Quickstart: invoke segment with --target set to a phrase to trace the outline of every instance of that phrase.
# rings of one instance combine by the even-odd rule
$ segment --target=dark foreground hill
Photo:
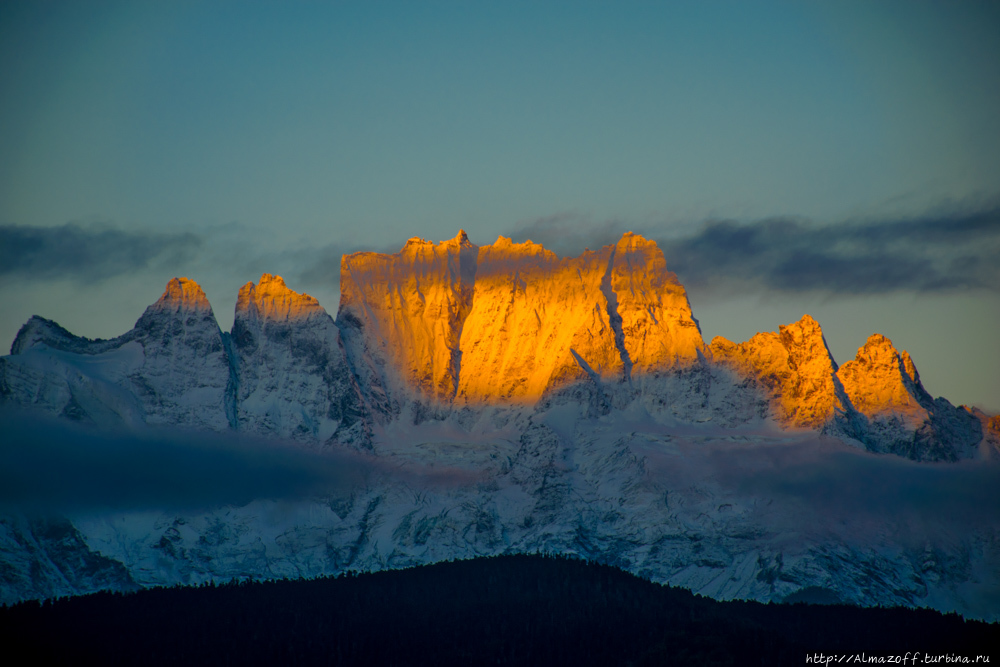
[[[604,665],[719,665],[802,664],[844,656],[841,665],[918,654],[926,661],[953,665],[955,657],[989,656],[989,647],[1000,646],[1000,627],[927,610],[858,608],[839,605],[764,605],[754,602],[720,602],[692,595],[689,591],[656,585],[611,567],[560,558],[521,555],[442,563],[417,568],[327,579],[265,582],[148,590],[132,594],[101,593],[40,604],[34,601],[0,609],[0,634],[7,655],[29,656],[30,664],[169,664]]]

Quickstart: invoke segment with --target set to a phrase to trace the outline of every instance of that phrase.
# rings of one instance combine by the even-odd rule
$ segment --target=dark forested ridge
[[[176,664],[597,665],[693,665],[802,664],[813,653],[886,656],[917,652],[936,655],[989,655],[989,647],[1000,645],[1000,627],[926,610],[900,609],[861,609],[847,606],[767,605],[750,602],[717,602],[683,590],[657,585],[611,567],[558,558],[521,555],[442,563],[410,569],[322,579],[147,590],[127,595],[108,593],[0,608],[0,633],[7,655],[30,655],[29,663]]]

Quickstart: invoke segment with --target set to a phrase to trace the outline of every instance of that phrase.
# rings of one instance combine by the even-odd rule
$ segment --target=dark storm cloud
[[[55,508],[59,510],[116,509],[198,509],[230,504],[244,504],[254,499],[296,499],[347,487],[368,472],[364,463],[348,454],[326,455],[295,446],[233,435],[173,430],[106,431],[5,410],[0,413],[0,506]]]
[[[897,292],[941,292],[957,290],[1000,290],[1000,206],[983,209],[931,214],[917,217],[822,225],[795,218],[770,218],[747,223],[724,220],[704,222],[697,230],[682,236],[672,235],[666,224],[650,223],[630,229],[659,242],[669,266],[686,286],[703,291],[734,292],[781,291],[857,295]],[[595,248],[614,242],[632,226],[619,220],[595,222],[577,214],[560,214],[519,223],[510,233],[516,242],[531,238],[563,256],[577,254],[585,247]]]
[[[108,225],[68,223],[57,227],[35,227],[12,225],[0,225],[0,277],[14,276],[32,279],[72,279],[90,283],[143,270],[153,264],[175,264],[189,258],[201,244],[201,238],[191,233],[163,233],[121,230]]]

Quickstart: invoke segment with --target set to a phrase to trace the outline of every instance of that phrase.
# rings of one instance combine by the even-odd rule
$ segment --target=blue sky
[[[0,7],[0,340],[6,346],[31,313],[51,317],[79,335],[110,337],[126,331],[176,274],[202,283],[225,330],[231,322],[237,288],[268,270],[337,311],[339,254],[359,249],[396,250],[411,236],[443,240],[463,228],[481,245],[501,234],[543,241],[566,253],[613,241],[627,229],[660,241],[688,290],[707,339],[719,334],[738,341],[810,313],[821,322],[837,361],[845,363],[875,330],[911,352],[931,394],[1000,411],[1000,272],[1000,156],[1000,9],[992,2],[716,2],[518,3],[4,2]]]

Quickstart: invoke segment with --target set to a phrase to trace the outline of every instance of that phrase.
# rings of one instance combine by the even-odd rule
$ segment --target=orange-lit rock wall
[[[354,253],[343,258],[341,268],[341,302],[338,317],[351,316],[360,323],[377,359],[400,382],[426,396],[446,401],[453,398],[457,390],[460,358],[459,345],[463,323],[472,306],[478,247],[470,242],[463,231],[455,239],[437,244],[416,238],[410,239],[399,253],[391,255],[369,252]]]
[[[908,353],[899,354],[889,339],[880,334],[872,334],[854,359],[842,365],[836,374],[855,409],[869,417],[887,413],[900,414],[918,422],[927,418],[928,412],[918,401],[918,392],[923,394],[916,369]]]
[[[610,285],[617,301],[617,311],[622,320],[621,327],[632,374],[640,374],[692,363],[705,347],[699,327],[692,314],[686,291],[673,272],[668,271],[663,253],[654,242],[627,232],[616,245]]]
[[[398,254],[356,253],[343,258],[341,315],[359,321],[378,358],[407,386],[440,401],[486,402],[495,400],[525,402],[537,400],[546,390],[593,375],[610,382],[626,381],[630,376],[692,363],[705,347],[684,290],[667,267],[662,253],[654,243],[628,232],[618,243],[563,260],[534,242],[514,243],[505,237],[480,248],[470,243],[462,231],[456,239],[436,244],[412,238]]]
[[[610,245],[596,252],[587,251],[579,257],[560,260],[552,253],[533,243],[514,244],[502,237],[494,244],[480,249],[474,303],[461,338],[462,372],[459,395],[469,401],[537,399],[550,386],[584,378],[587,374],[573,355],[574,351],[602,378],[622,377],[624,367],[609,317],[607,298],[601,289],[613,253]]]
[[[740,373],[754,378],[769,390],[776,418],[786,424],[815,428],[821,426],[834,416],[836,409],[844,407],[837,393],[834,377],[837,368],[827,346],[819,325],[810,315],[804,315],[798,322],[780,326],[778,333],[771,332],[759,333],[746,342],[735,344],[722,337],[713,338],[710,348],[715,360],[727,363]]]
[[[265,273],[261,277],[257,285],[249,282],[239,289],[236,310],[237,317],[244,315],[272,322],[292,322],[325,312],[315,298],[307,294],[299,294],[289,289],[281,277]]]

